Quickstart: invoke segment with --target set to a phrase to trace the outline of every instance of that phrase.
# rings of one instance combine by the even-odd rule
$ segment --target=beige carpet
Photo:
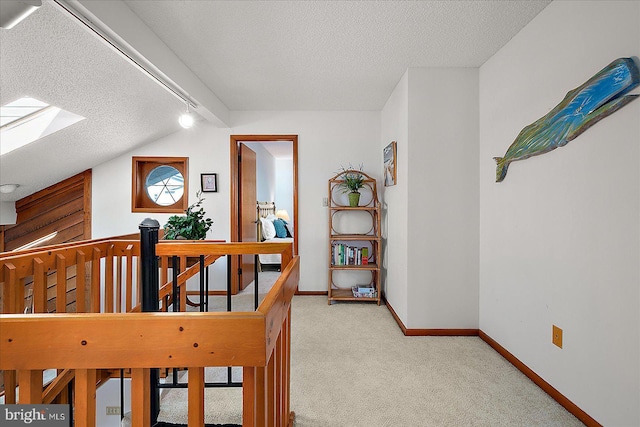
[[[582,424],[480,339],[476,337],[404,337],[386,307],[365,303],[343,303],[327,306],[326,297],[296,296],[293,301],[292,322],[291,408],[296,414],[296,427],[467,426],[578,426]],[[206,423],[241,423],[241,389],[206,389],[207,404]],[[186,390],[172,390],[162,399],[160,421],[187,423]],[[219,372],[207,369],[207,380],[224,376],[225,371]]]

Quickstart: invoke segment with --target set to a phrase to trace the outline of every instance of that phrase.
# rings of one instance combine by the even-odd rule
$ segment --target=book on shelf
[[[364,287],[361,285],[357,285],[352,287],[352,292],[354,297],[359,298],[376,298],[377,296],[377,291],[372,287],[368,286]]]
[[[369,263],[368,257],[369,249],[368,247],[360,247],[352,246],[341,243],[334,243],[331,247],[331,254],[332,264],[336,266],[351,265],[365,265]]]

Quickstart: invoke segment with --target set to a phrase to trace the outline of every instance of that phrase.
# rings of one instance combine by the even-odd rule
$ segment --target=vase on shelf
[[[351,207],[356,207],[359,205],[360,193],[358,192],[350,192],[348,195],[350,208]]]

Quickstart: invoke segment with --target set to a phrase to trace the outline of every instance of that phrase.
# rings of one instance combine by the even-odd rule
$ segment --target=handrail
[[[21,389],[19,403],[42,403],[42,369],[75,369],[76,425],[95,426],[95,390],[99,369],[131,368],[132,386],[132,425],[151,425],[148,412],[149,370],[155,367],[189,367],[189,425],[204,425],[204,366],[243,366],[243,426],[284,426],[292,424],[289,403],[290,345],[290,305],[299,281],[299,257],[293,257],[291,244],[231,243],[190,242],[186,243],[160,243],[156,244],[157,256],[194,256],[201,254],[209,257],[263,253],[280,253],[283,267],[281,275],[256,311],[244,313],[114,313],[0,314],[0,370],[17,370]],[[35,264],[40,271],[48,261],[44,259]],[[18,266],[8,271],[15,279]],[[53,348],[40,338],[47,337],[47,342],[57,343]]]
[[[140,304],[137,266],[140,253],[140,234],[73,242],[29,249],[22,251],[0,253],[0,298],[2,302],[1,312],[17,314],[24,312],[26,307],[33,312],[54,312],[63,313],[68,311],[83,312],[140,312]],[[16,371],[5,371],[0,373],[5,379],[0,395],[4,395],[5,403],[16,403],[15,389],[18,384]],[[188,268],[180,273],[178,287],[185,287],[187,279],[200,272],[197,265]],[[172,302],[172,285],[166,286],[166,279],[159,295],[165,307]],[[161,276],[166,278],[169,267],[166,262],[161,268]],[[205,260],[205,267],[214,262],[216,258],[208,256]],[[28,287],[31,294],[30,298],[23,297]],[[138,240],[127,240],[136,236]]]

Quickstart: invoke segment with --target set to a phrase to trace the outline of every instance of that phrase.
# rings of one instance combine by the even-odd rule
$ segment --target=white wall
[[[327,181],[339,171],[341,165],[364,163],[365,172],[380,180],[382,171],[380,150],[378,144],[380,132],[380,112],[352,112],[348,111],[320,112],[232,112],[231,119],[234,134],[298,134],[298,142],[299,179],[298,186],[298,237],[299,253],[301,257],[300,291],[326,291],[328,276],[328,209],[322,206],[322,199],[328,196]]]
[[[478,68],[410,68],[409,75],[408,208],[408,317],[406,327],[414,328],[478,329],[479,190],[478,185]]]
[[[16,224],[17,215],[15,207],[15,202],[0,202],[0,225],[9,225]]]
[[[383,241],[384,245],[383,276],[385,293],[387,300],[405,326],[410,329],[478,329],[479,212],[478,165],[478,70],[458,68],[410,68],[401,79],[382,111],[381,149],[393,140],[397,141],[397,185],[383,188]]]
[[[158,219],[162,228],[171,214],[131,213],[131,192],[132,156],[189,156],[189,204],[196,202],[196,192],[201,189],[200,180],[200,173],[218,173],[218,193],[203,193],[204,199],[203,206],[207,216],[213,220],[213,225],[207,235],[207,239],[224,239],[228,241],[230,235],[229,212],[229,130],[216,128],[198,121],[194,128],[178,132],[143,146],[117,158],[93,168],[92,179],[92,238],[99,238],[138,232],[138,225],[147,217]],[[226,289],[226,264],[218,262],[210,269],[211,278],[210,289]]]
[[[230,239],[229,199],[229,135],[234,134],[297,134],[299,138],[299,181],[298,185],[299,215],[299,249],[301,257],[301,274],[300,291],[325,291],[327,287],[328,248],[327,209],[322,206],[322,198],[327,196],[327,182],[339,169],[341,164],[364,164],[365,171],[380,180],[381,174],[381,151],[378,144],[380,132],[380,112],[233,112],[231,118],[234,128],[220,129],[199,121],[192,129],[181,131],[158,140],[94,168],[92,177],[93,197],[92,231],[94,238],[137,232],[139,223],[146,217],[155,217],[163,226],[170,214],[140,214],[131,212],[131,155],[160,156],[189,156],[190,202],[195,201],[195,193],[199,188],[200,172],[218,173],[218,193],[205,193],[204,209],[214,222],[207,239]],[[214,266],[211,289],[224,288],[226,265]]]
[[[544,115],[561,101],[566,92],[582,84],[615,58],[640,55],[640,2],[554,1],[480,69],[480,328],[601,424],[609,426],[640,426],[640,220],[640,101],[635,101],[594,126],[566,146],[544,155],[513,163],[503,183],[495,184],[495,164],[491,157],[502,156],[522,128]],[[564,329],[564,349],[559,349],[551,344],[552,323]]]
[[[391,141],[397,141],[397,152],[396,156],[397,174],[396,185],[386,187],[381,183],[383,259],[382,264],[382,285],[388,304],[392,307],[403,324],[407,325],[408,283],[407,277],[408,265],[407,247],[408,235],[408,198],[409,134],[408,130],[409,122],[408,102],[409,98],[408,70],[403,76],[387,101],[381,113],[381,131],[380,154]]]

